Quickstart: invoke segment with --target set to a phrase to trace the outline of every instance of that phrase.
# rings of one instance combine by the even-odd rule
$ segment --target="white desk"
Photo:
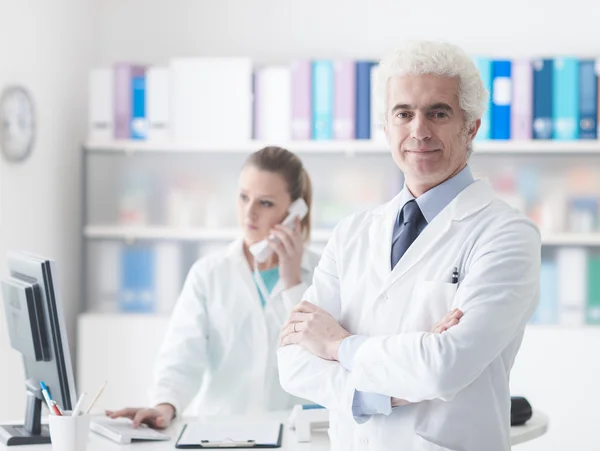
[[[324,451],[329,450],[329,440],[326,430],[317,430],[312,432],[312,441],[308,443],[297,443],[294,432],[287,427],[288,412],[274,412],[260,416],[260,418],[252,417],[235,418],[236,422],[240,421],[275,420],[284,423],[283,441],[281,451]],[[154,451],[175,449],[175,443],[185,419],[175,423],[165,432],[172,437],[171,441],[136,443],[132,445],[119,445],[93,432],[90,433],[87,451]],[[534,439],[546,433],[548,426],[548,419],[544,414],[536,412],[526,425],[511,428],[511,444],[516,445]],[[51,445],[5,447],[0,444],[0,451],[52,451]],[[207,418],[207,421],[215,422],[232,420],[230,418]]]
[[[511,445],[515,445],[529,441],[544,435],[548,429],[549,420],[547,416],[540,412],[534,412],[531,419],[522,426],[515,426],[511,427]]]

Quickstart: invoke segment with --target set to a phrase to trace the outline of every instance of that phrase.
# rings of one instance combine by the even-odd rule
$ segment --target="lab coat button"
[[[363,437],[361,438],[360,438],[359,442],[361,446],[365,446],[369,444],[369,442],[368,438],[364,437]]]

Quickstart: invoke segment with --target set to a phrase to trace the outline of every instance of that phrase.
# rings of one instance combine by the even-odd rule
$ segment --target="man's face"
[[[447,180],[465,167],[467,160],[468,145],[475,136],[480,124],[480,120],[476,121],[469,131],[465,129],[464,113],[459,105],[459,79],[433,75],[406,75],[392,77],[388,80],[386,99],[386,112],[387,122],[385,126],[386,137],[391,148],[393,159],[405,175],[407,185],[414,196],[418,196]]]

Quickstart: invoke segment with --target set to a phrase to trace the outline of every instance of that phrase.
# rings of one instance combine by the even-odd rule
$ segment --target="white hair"
[[[459,85],[459,104],[464,114],[466,131],[470,130],[476,120],[481,119],[487,108],[489,99],[489,94],[483,83],[479,72],[473,60],[459,47],[448,43],[429,41],[409,41],[389,56],[380,62],[375,73],[375,91],[381,109],[379,113],[381,122],[386,125],[387,119],[387,88],[388,80],[393,76],[432,74],[451,78],[458,77]],[[472,150],[469,145],[469,156]]]

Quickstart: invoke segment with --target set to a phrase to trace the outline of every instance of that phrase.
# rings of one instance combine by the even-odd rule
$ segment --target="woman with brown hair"
[[[267,147],[249,156],[240,173],[237,203],[238,218],[243,234],[222,253],[201,258],[191,268],[172,315],[167,332],[156,361],[150,408],[128,408],[106,414],[112,417],[130,417],[136,426],[142,423],[158,428],[166,428],[176,415],[181,415],[195,397],[193,414],[235,414],[286,409],[300,401],[282,390],[279,383],[276,356],[279,332],[294,305],[298,304],[311,281],[320,256],[305,247],[310,235],[311,181],[302,163],[295,154],[278,147]],[[308,214],[289,228],[280,224],[287,216],[290,205],[302,197],[309,209]],[[268,239],[272,253],[265,262],[255,261],[250,245]]]

